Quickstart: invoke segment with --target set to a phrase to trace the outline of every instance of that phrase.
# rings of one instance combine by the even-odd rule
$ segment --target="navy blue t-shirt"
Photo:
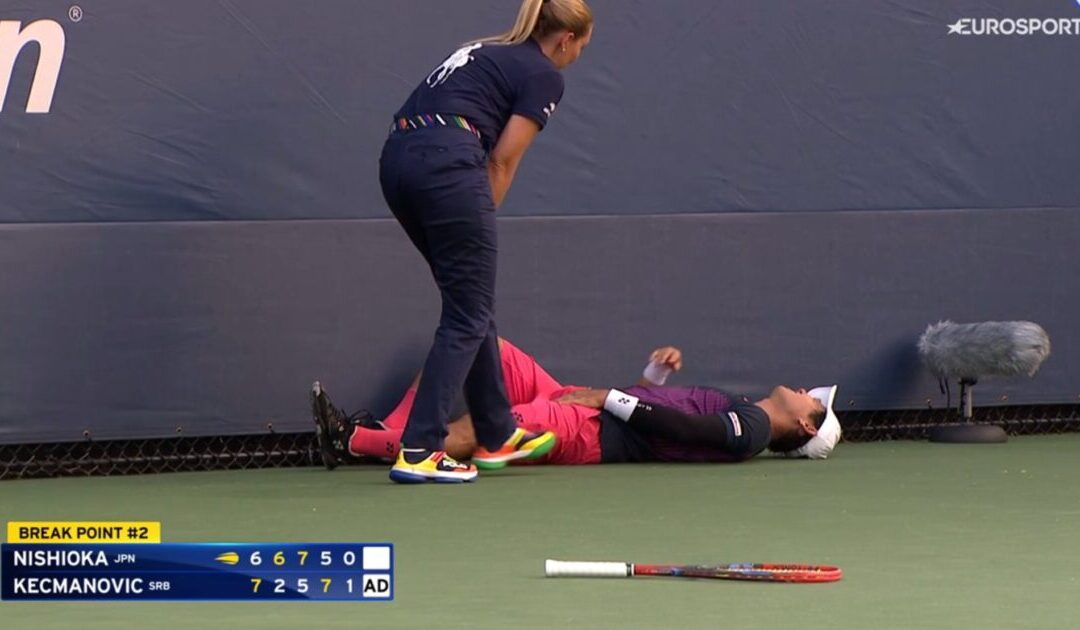
[[[470,44],[456,51],[433,71],[414,91],[394,117],[399,118],[425,114],[453,114],[462,116],[479,129],[484,149],[491,151],[512,115],[517,114],[533,119],[542,130],[563,97],[564,85],[562,75],[533,39],[518,45]]]

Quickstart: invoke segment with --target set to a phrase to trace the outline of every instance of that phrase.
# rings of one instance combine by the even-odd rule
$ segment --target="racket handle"
[[[631,577],[633,573],[633,565],[620,562],[589,562],[563,561],[548,559],[545,563],[545,573],[547,577]]]

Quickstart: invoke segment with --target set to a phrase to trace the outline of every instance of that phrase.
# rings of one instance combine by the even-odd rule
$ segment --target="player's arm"
[[[605,397],[604,409],[616,417],[624,421],[642,434],[676,442],[680,444],[693,445],[730,450],[734,450],[735,446],[731,418],[718,415],[704,415],[688,414],[675,409],[643,402],[618,390],[610,390]]]
[[[518,167],[526,151],[536,137],[540,130],[538,123],[527,117],[515,114],[511,118],[503,130],[494,148],[489,155],[488,170],[495,207],[500,206],[512,182]]]
[[[721,449],[733,454],[742,454],[746,450],[742,420],[737,412],[733,412],[723,415],[703,415],[687,414],[675,409],[643,402],[636,397],[616,389],[588,389],[569,393],[556,401],[562,404],[575,404],[604,410],[619,419],[624,421],[641,434],[685,444]]]

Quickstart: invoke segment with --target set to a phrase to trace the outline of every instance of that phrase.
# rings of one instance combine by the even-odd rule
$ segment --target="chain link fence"
[[[861,442],[885,440],[913,440],[926,439],[932,428],[964,423],[963,418],[957,409],[924,409],[918,410],[868,411],[836,412],[843,428],[843,440],[851,442]],[[975,408],[972,421],[978,424],[990,424],[1000,426],[1010,435],[1056,434],[1080,431],[1080,405],[1048,405]]]
[[[230,470],[308,466],[321,463],[313,432],[299,433],[272,433],[257,435],[95,441],[91,440],[63,443],[0,445],[0,480],[68,476],[122,475],[190,471]]]
[[[61,443],[0,445],[0,480],[69,476],[100,476],[192,471],[232,470],[313,466],[322,465],[313,433],[270,433],[256,435],[93,441]],[[921,410],[837,412],[844,430],[844,441],[854,442],[925,439],[932,428],[963,422],[956,409],[925,409]],[[1000,425],[1010,435],[1056,434],[1080,431],[1080,405],[1041,405],[1037,406],[987,407],[975,409],[973,422]]]

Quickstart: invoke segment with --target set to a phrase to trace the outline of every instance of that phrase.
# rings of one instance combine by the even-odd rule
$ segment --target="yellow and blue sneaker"
[[[476,466],[459,462],[450,457],[443,451],[433,451],[425,449],[412,449],[402,448],[389,474],[391,481],[406,484],[416,484],[429,482],[444,483],[460,483],[474,481],[478,475]]]
[[[482,447],[478,447],[473,454],[472,460],[478,468],[486,470],[502,469],[511,461],[537,459],[550,452],[556,443],[556,435],[550,431],[542,433],[529,432],[518,427],[508,440],[496,451],[490,451]]]

